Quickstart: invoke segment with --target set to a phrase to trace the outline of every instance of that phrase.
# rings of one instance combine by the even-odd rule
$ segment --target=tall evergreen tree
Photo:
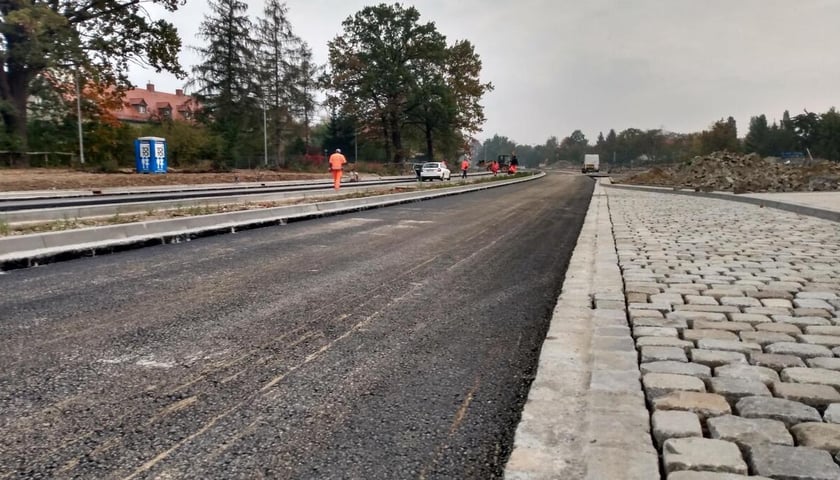
[[[267,121],[274,152],[278,165],[286,164],[283,156],[285,139],[289,136],[295,119],[303,124],[306,143],[310,141],[309,128],[316,105],[315,94],[320,67],[313,62],[311,48],[295,34],[288,18],[288,9],[285,3],[279,0],[266,0],[264,16],[258,20],[257,26],[258,58],[259,62],[261,95],[265,102],[268,110]]]
[[[771,137],[771,133],[766,116],[762,114],[756,117],[751,117],[748,134],[745,138],[745,148],[747,152],[754,152],[764,156],[772,155]]]
[[[266,109],[268,136],[272,147],[271,155],[279,165],[284,165],[283,148],[284,135],[292,118],[293,77],[296,73],[297,50],[301,40],[293,33],[291,24],[287,17],[288,9],[285,3],[278,0],[266,0],[263,15],[257,22],[258,59],[260,74],[259,78],[261,99]]]
[[[199,28],[198,37],[206,41],[207,46],[195,48],[203,60],[193,68],[193,82],[197,87],[195,94],[201,103],[203,118],[222,138],[221,157],[235,161],[242,157],[243,131],[249,127],[255,128],[260,118],[259,84],[255,81],[259,78],[255,56],[256,46],[251,36],[252,25],[247,14],[248,3],[238,0],[209,0],[210,14],[205,16]]]
[[[293,66],[292,74],[290,78],[292,111],[304,127],[304,137],[307,145],[311,144],[311,126],[315,111],[318,105],[315,95],[320,87],[319,78],[323,72],[322,66],[313,61],[312,50],[306,42],[300,42],[294,53],[295,62]]]

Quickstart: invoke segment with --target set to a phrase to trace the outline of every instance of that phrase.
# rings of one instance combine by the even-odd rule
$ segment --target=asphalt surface
[[[60,263],[0,274],[0,478],[481,478],[500,478],[562,279],[586,211],[594,182],[587,177],[550,175],[541,180],[452,197]]]

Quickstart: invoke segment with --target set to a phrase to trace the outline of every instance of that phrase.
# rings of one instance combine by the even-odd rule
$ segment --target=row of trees
[[[371,158],[397,162],[423,151],[426,157],[455,155],[485,120],[480,101],[493,85],[480,82],[481,62],[470,41],[460,40],[450,44],[432,22],[421,22],[418,10],[398,4],[367,7],[345,20],[342,31],[329,45],[329,66],[315,64],[310,47],[294,33],[285,4],[279,0],[266,0],[263,12],[253,21],[244,0],[209,0],[209,10],[199,26],[199,62],[187,71],[176,60],[182,44],[175,28],[165,20],[151,20],[141,3],[133,0],[106,0],[81,3],[71,0],[48,2],[0,2],[0,121],[0,150],[26,152],[32,143],[38,149],[75,150],[76,88],[80,86],[87,157],[131,161],[131,138],[152,130],[189,132],[190,144],[179,147],[181,163],[201,157],[225,166],[242,165],[242,160],[263,156],[264,134],[271,163],[283,166],[290,155],[322,152],[322,148],[353,147]],[[160,118],[158,126],[129,129],[109,114],[120,107],[129,84],[126,67],[131,63],[138,63],[188,79],[187,88],[201,105],[196,125],[177,125]],[[317,92],[325,92],[329,119],[318,121]],[[182,0],[148,0],[175,12]]]
[[[832,108],[821,114],[807,112],[793,117],[785,110],[781,122],[769,124],[765,114],[751,118],[748,132],[743,139],[739,138],[735,119],[730,117],[716,121],[706,131],[684,134],[668,132],[658,129],[645,130],[629,128],[617,133],[612,129],[605,135],[601,132],[594,143],[590,143],[581,130],[576,130],[558,142],[556,137],[549,138],[546,144],[537,146],[519,145],[506,137],[495,136],[484,143],[484,148],[479,151],[479,159],[484,155],[491,159],[497,154],[508,154],[515,151],[521,161],[533,166],[546,162],[566,161],[576,164],[581,162],[585,153],[598,153],[604,161],[616,165],[629,165],[643,163],[680,162],[697,156],[725,150],[735,153],[757,153],[763,156],[811,155],[816,158],[840,161],[840,113]]]

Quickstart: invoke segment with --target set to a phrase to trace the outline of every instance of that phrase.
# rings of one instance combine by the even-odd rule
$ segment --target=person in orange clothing
[[[496,176],[500,170],[500,166],[497,160],[493,160],[491,164],[490,169],[494,176]]]
[[[341,152],[341,150],[337,148],[333,154],[329,158],[329,167],[333,177],[334,183],[334,189],[339,191],[342,175],[343,165],[347,163],[345,156]]]
[[[462,174],[461,178],[466,179],[467,177],[467,172],[470,167],[470,163],[468,159],[464,158],[461,163],[461,168]]]

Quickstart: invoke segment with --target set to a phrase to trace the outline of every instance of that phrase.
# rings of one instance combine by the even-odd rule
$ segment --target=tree
[[[222,139],[221,150],[222,158],[237,160],[242,154],[240,146],[241,132],[258,123],[256,112],[261,112],[259,99],[252,96],[252,92],[258,92],[255,43],[250,37],[252,26],[247,14],[248,3],[237,0],[213,0],[209,2],[211,12],[200,24],[198,36],[207,42],[207,46],[195,48],[202,58],[201,62],[193,67],[193,83],[198,87],[195,93],[202,105],[202,118]]]
[[[263,16],[257,22],[258,59],[260,74],[259,79],[260,83],[261,99],[266,109],[267,136],[273,147],[273,154],[278,165],[284,165],[283,148],[284,129],[291,120],[294,108],[292,104],[295,91],[293,84],[299,68],[296,64],[299,46],[302,42],[292,31],[292,26],[288,19],[286,4],[276,0],[266,0]]]
[[[766,116],[762,114],[756,117],[752,117],[750,121],[749,131],[745,139],[745,150],[748,152],[754,152],[764,156],[768,156],[772,154],[771,133]]]
[[[701,133],[702,153],[706,154],[711,152],[724,150],[732,152],[736,152],[740,151],[740,143],[737,137],[737,128],[734,118],[730,116],[726,121],[722,119],[714,123],[710,129]]]
[[[393,151],[393,161],[401,161],[405,156],[402,140],[402,131],[412,92],[416,85],[417,69],[428,65],[428,60],[435,55],[442,55],[445,49],[445,40],[433,23],[419,24],[419,11],[412,7],[404,8],[399,4],[390,5],[382,4],[365,8],[343,22],[344,34],[329,42],[329,58],[332,71],[329,87],[335,92],[344,112],[359,119],[360,123],[369,128],[377,128],[385,139],[389,158]]]
[[[814,146],[815,154],[823,158],[836,161],[840,161],[840,115],[835,108],[831,108],[820,116],[820,120],[817,129],[817,139]]]
[[[818,129],[820,121],[820,117],[816,113],[804,111],[806,113],[798,115],[791,120],[791,124],[795,133],[800,149],[810,149],[816,143],[818,134]]]
[[[476,132],[484,121],[483,109],[479,102],[483,94],[493,88],[491,84],[480,82],[481,62],[470,42],[462,40],[448,47],[444,36],[437,31],[434,23],[419,23],[419,11],[412,7],[382,4],[365,8],[343,22],[344,33],[329,43],[331,75],[325,83],[330,91],[328,102],[341,108],[344,114],[356,118],[361,128],[380,133],[389,158],[399,162],[404,159],[408,150],[404,142],[413,140],[412,135],[422,134],[428,156],[433,156],[437,143],[451,151],[460,147],[471,133]]]
[[[559,154],[560,158],[566,160],[574,162],[581,162],[586,151],[589,146],[588,141],[583,133],[579,130],[574,130],[572,134],[561,141],[559,149]]]
[[[511,154],[517,147],[517,143],[505,136],[501,136],[496,134],[490,139],[485,140],[481,154],[481,159],[484,160],[491,161],[495,159],[500,155],[507,154]]]
[[[141,3],[160,4],[172,13],[183,4],[184,0],[101,0],[80,2],[75,0],[32,1],[28,0],[0,1],[0,61],[0,113],[4,130],[10,137],[15,137],[18,148],[25,149],[27,144],[27,103],[30,97],[32,82],[38,76],[49,72],[51,78],[63,81],[74,76],[73,72],[79,73],[82,78],[95,78],[97,82],[112,87],[118,95],[130,86],[127,76],[128,62],[137,62],[148,65],[158,71],[166,70],[183,76],[177,57],[182,43],[174,26],[165,20],[151,20]]]
[[[480,102],[484,95],[494,89],[492,83],[482,83],[480,79],[482,63],[472,44],[466,40],[460,40],[447,49],[445,60],[445,70],[446,84],[450,90],[455,102],[456,114],[453,127],[469,136],[478,131],[485,121],[484,110]]]
[[[317,79],[323,72],[323,67],[315,63],[312,59],[312,51],[306,42],[300,42],[294,54],[297,62],[294,66],[290,79],[292,112],[301,120],[304,128],[304,136],[307,144],[311,144],[311,135],[310,128],[317,102],[315,98],[315,93],[319,86]]]

